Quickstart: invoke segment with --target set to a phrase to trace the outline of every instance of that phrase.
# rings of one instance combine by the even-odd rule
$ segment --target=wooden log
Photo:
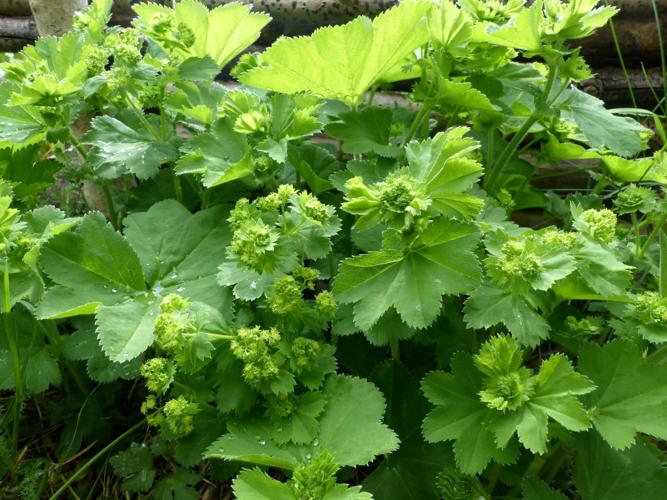
[[[596,73],[595,78],[581,83],[580,88],[590,94],[604,100],[609,108],[629,106],[631,103],[627,83],[625,76],[620,68],[612,66],[594,69]],[[662,98],[663,84],[661,69],[657,67],[646,69],[646,76],[641,69],[634,68],[629,70],[628,74],[638,106],[644,108],[651,109],[657,104],[652,89]]]
[[[373,16],[398,2],[395,0],[203,0],[208,6],[213,7],[233,1],[244,1],[252,5],[255,10],[268,12],[274,19],[263,31],[260,43],[268,45],[281,35],[291,36],[308,34],[318,27],[328,24],[338,24],[346,22],[358,15],[364,14]],[[646,66],[659,62],[659,43],[652,5],[652,0],[609,0],[609,4],[618,6],[622,11],[613,20],[627,66],[638,67],[642,61]],[[572,45],[582,45],[584,53],[595,67],[617,64],[617,58],[610,28],[606,27],[587,39],[574,41]],[[0,15],[30,15],[29,0],[0,0]],[[129,24],[132,13],[131,6],[140,0],[115,0],[114,5],[114,23]],[[667,46],[667,0],[655,0],[661,22],[664,41]],[[152,0],[169,5],[172,0]],[[62,0],[35,0],[49,3]],[[3,33],[0,29],[0,36],[9,36]]]
[[[31,11],[29,3],[30,0],[0,0],[0,15],[19,16],[24,16],[31,15]],[[126,14],[131,12],[131,4],[136,3],[140,3],[140,1],[134,0],[114,0],[113,11]],[[157,3],[164,3],[163,1],[157,0]]]
[[[622,10],[612,20],[618,40],[626,65],[630,67],[639,67],[642,63],[646,65],[658,64],[660,60],[660,39],[651,0],[610,0],[610,4],[616,5]],[[592,65],[599,67],[606,65],[618,65],[618,60],[610,24],[587,39],[580,40],[574,42],[582,46],[582,52]],[[663,44],[667,47],[667,0],[655,0],[662,31]]]
[[[14,16],[10,17],[4,16],[0,16],[0,33],[3,38],[15,38],[33,40],[37,38],[38,32],[36,22],[32,16]]]
[[[31,15],[31,12],[29,4],[29,0],[0,0],[0,14],[10,16],[26,16]]]
[[[29,44],[34,43],[33,39],[18,38],[0,37],[0,52],[18,52],[24,47]]]

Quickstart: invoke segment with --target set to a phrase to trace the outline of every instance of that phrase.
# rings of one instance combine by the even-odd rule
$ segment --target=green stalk
[[[70,128],[69,133],[69,140],[71,143],[79,153],[84,160],[87,161],[87,153],[77,138],[74,134]]]
[[[102,457],[120,442],[135,431],[145,424],[145,420],[142,420],[124,433],[118,437],[101,450],[74,473],[50,498],[50,500],[55,500],[66,491],[68,487],[82,475],[85,471]]]
[[[104,182],[101,186],[105,200],[107,205],[107,209],[109,213],[109,217],[111,221],[114,228],[118,229],[118,216],[115,208],[111,191],[108,184]]]
[[[395,338],[390,339],[390,344],[391,356],[393,361],[400,361],[400,349],[399,340]]]
[[[402,144],[403,147],[410,142],[421,124],[424,118],[430,111],[432,107],[432,103],[427,103],[425,102],[419,110],[415,116],[413,120]]]
[[[654,14],[658,39],[660,56],[662,76],[663,82],[663,96],[667,96],[667,61],[662,34],[660,18],[657,6],[655,0],[651,0],[651,2]],[[665,110],[664,114],[667,114],[667,110]]]
[[[540,113],[536,110],[526,119],[523,125],[515,135],[508,145],[504,148],[498,160],[493,164],[489,170],[489,174],[484,178],[484,187],[489,192],[493,192],[497,180],[510,157],[514,153],[529,131],[532,126],[538,121]]]
[[[661,297],[667,297],[667,233],[661,230],[659,239],[660,249],[659,276],[659,290]]]
[[[638,258],[641,245],[641,236],[639,228],[639,223],[637,218],[636,213],[631,213],[631,220],[633,228],[635,235],[635,254]]]
[[[109,217],[114,227],[118,226],[117,214],[113,203],[113,199],[109,188],[107,184],[101,185],[109,213]],[[88,160],[87,151],[83,148],[79,141],[70,128],[69,133],[69,139],[71,143],[77,150],[82,157],[86,163]]]
[[[503,150],[497,161],[493,164],[489,170],[488,176],[485,176],[484,182],[484,186],[487,191],[492,193],[500,175],[504,169],[508,161],[518,148],[529,132],[531,127],[538,121],[541,115],[540,106],[536,106],[536,108],[533,112],[526,120],[523,125]],[[549,72],[543,93],[541,97],[541,104],[547,106],[558,72],[558,66],[554,64],[550,67]],[[560,91],[551,102],[551,104],[560,95]]]
[[[649,247],[651,243],[656,237],[664,225],[667,220],[667,214],[663,214],[656,223],[644,243],[639,250],[637,257],[642,258],[645,254]]]
[[[615,28],[614,24],[613,19],[610,19],[609,22],[610,29],[616,52],[618,57],[619,63],[623,73],[632,103],[633,103],[633,107],[637,108],[637,102],[635,97],[634,92],[629,75],[629,73],[627,70],[622,52]],[[605,6],[609,6],[607,0],[604,1]]]
[[[6,334],[14,371],[15,385],[14,409],[13,416],[12,439],[13,451],[18,451],[18,441],[20,426],[20,413],[21,407],[24,397],[24,390],[22,373],[18,346],[18,342],[11,312],[10,282],[9,277],[9,264],[7,256],[5,259],[3,277],[4,300],[3,309],[3,317]]]
[[[644,62],[640,62],[641,70],[642,68],[642,73],[651,93],[657,104],[653,109],[654,114],[661,106],[662,100],[659,96],[654,87],[643,63]]]
[[[37,322],[47,338],[49,343],[56,348],[58,352],[62,352],[62,341],[59,333],[56,327],[52,321],[42,321]],[[63,357],[62,362],[74,380],[79,389],[84,396],[88,396],[90,393],[83,377],[80,372],[71,360]]]
[[[489,165],[491,164],[494,152],[494,130],[492,127],[487,133],[487,159],[486,164]]]
[[[162,136],[148,120],[143,110],[139,108],[135,102],[129,97],[126,97],[125,101],[128,103],[135,113],[137,117],[146,128],[151,134],[154,138],[160,140]]]
[[[335,264],[333,252],[334,251],[330,251],[327,257],[327,263],[329,275],[329,278],[330,282],[334,278],[335,274]]]
[[[173,173],[173,183],[175,194],[177,201],[181,202],[182,204],[183,198],[182,191],[182,187],[180,179],[180,176],[175,173]]]

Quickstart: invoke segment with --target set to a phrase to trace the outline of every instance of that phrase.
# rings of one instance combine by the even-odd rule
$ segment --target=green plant
[[[72,31],[60,38],[44,38],[1,65],[6,76],[0,85],[0,252],[3,264],[3,321],[0,328],[1,485],[30,498],[85,492],[110,497],[196,498],[214,485],[240,499],[573,498],[658,498],[665,489],[667,293],[666,203],[667,159],[664,150],[647,151],[651,132],[623,110],[613,110],[573,86],[591,72],[572,42],[600,29],[617,11],[594,0],[516,0],[406,1],[377,17],[321,29],[309,37],[283,38],[261,54],[242,54],[270,19],[236,3],[210,10],[195,0],[178,1],[173,8],[139,3],[133,28],[107,28],[111,1],[98,0],[76,18]],[[545,191],[539,182],[584,162],[590,184],[577,192]],[[404,108],[374,105],[376,91],[396,82],[411,89]],[[230,72],[242,85],[220,83],[215,76],[238,57]],[[529,209],[542,214],[535,224],[518,224]],[[87,206],[78,211],[70,197],[80,191]],[[622,478],[611,488],[610,470]]]

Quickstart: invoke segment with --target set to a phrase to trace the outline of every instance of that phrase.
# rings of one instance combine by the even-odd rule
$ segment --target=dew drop
[[[116,293],[119,291],[115,288],[113,288],[112,287],[111,292],[115,294]]]
[[[265,439],[260,439],[258,442],[259,444],[263,446],[267,443]]]
[[[318,447],[319,445],[319,440],[317,439],[316,438],[313,442],[313,447]]]
[[[181,293],[185,291],[185,287],[181,286],[176,289],[177,292]]]
[[[250,284],[250,288],[252,289],[256,289],[257,288],[257,284],[256,281],[252,281]]]
[[[175,272],[171,274],[170,277],[172,279],[176,279],[178,276],[176,272]]]
[[[126,360],[129,358],[129,353],[126,351],[125,350],[122,354],[123,359]]]
[[[417,310],[415,311],[419,311],[418,312],[422,310],[422,309],[421,305],[417,305],[415,309]]]
[[[306,459],[309,460],[311,460],[312,456],[311,453],[307,453],[306,455]]]

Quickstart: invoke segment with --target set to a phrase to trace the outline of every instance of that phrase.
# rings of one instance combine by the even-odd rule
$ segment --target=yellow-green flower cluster
[[[269,297],[270,310],[276,314],[283,315],[294,313],[299,310],[304,306],[303,293],[303,289],[293,276],[287,275],[277,280]]]
[[[576,317],[569,315],[565,321],[565,326],[570,333],[580,335],[596,335],[602,332],[602,319],[594,317],[577,319]]]
[[[525,241],[516,241],[512,240],[505,243],[501,249],[500,256],[489,259],[489,265],[491,274],[498,274],[508,279],[519,278],[529,280],[538,275],[542,268],[540,260],[527,246]]]
[[[279,237],[277,230],[269,226],[260,220],[249,220],[242,223],[233,233],[231,248],[233,253],[237,256],[245,266],[258,271],[261,271],[263,261],[267,254],[274,251]]]
[[[645,292],[635,296],[632,306],[632,311],[635,318],[648,325],[656,325],[667,324],[667,301],[655,292]]]
[[[523,8],[525,4],[525,0],[463,0],[460,5],[464,10],[473,16],[473,18],[479,21],[491,22],[495,24],[504,24],[515,14]]]
[[[295,411],[294,396],[290,394],[282,394],[280,395],[272,395],[267,398],[267,415],[268,415],[274,418],[285,418],[290,416]]]
[[[614,205],[618,213],[622,215],[637,212],[648,213],[654,208],[656,199],[656,193],[652,190],[648,188],[640,186],[630,185],[619,193],[614,201]]]
[[[273,357],[280,341],[280,333],[275,329],[263,330],[258,326],[250,328],[244,327],[239,329],[231,344],[231,353],[244,364],[242,374],[245,381],[252,386],[259,387],[264,383],[278,376],[279,368]]]
[[[321,292],[316,296],[315,300],[315,304],[317,311],[327,318],[331,319],[335,318],[338,310],[338,305],[333,295],[330,291],[325,290]]]
[[[303,289],[314,290],[316,281],[320,278],[320,272],[316,269],[311,267],[303,266],[298,266],[293,273],[293,276],[301,281],[303,286]]]
[[[142,39],[136,29],[128,28],[108,36],[105,41],[105,46],[109,48],[113,53],[115,61],[120,62],[128,66],[135,66],[142,60],[142,55],[140,50],[142,45]]]
[[[480,400],[490,408],[503,412],[515,410],[527,402],[534,393],[536,380],[531,370],[521,366],[523,359],[523,353],[517,342],[512,337],[504,336],[490,338],[483,346],[474,358],[474,362],[477,367],[486,377],[483,384],[483,388],[479,393]]]
[[[606,243],[612,242],[615,236],[617,221],[616,215],[611,210],[607,209],[598,210],[596,209],[590,209],[583,212],[580,217],[581,225],[581,229],[592,237]]]
[[[314,500],[321,499],[336,485],[336,474],[339,468],[335,462],[335,458],[330,451],[324,449],[320,451],[307,463],[298,465],[294,470],[290,483],[295,496],[300,500]]]
[[[193,423],[194,417],[200,410],[197,404],[189,401],[183,396],[179,396],[178,398],[167,401],[162,410],[167,424],[171,432],[178,437],[183,437],[191,433],[194,428]]]
[[[177,294],[170,294],[163,299],[160,306],[160,311],[155,321],[155,330],[156,344],[159,349],[171,353],[177,353],[183,345],[184,335],[195,332],[195,326],[190,316],[190,305],[188,300],[183,298]]]
[[[293,340],[291,351],[292,349],[292,361],[297,372],[300,372],[313,366],[318,357],[321,348],[319,342],[315,341],[315,340],[303,337],[299,337]]]
[[[140,369],[141,376],[146,379],[146,386],[149,391],[159,394],[165,394],[172,382],[175,370],[172,363],[165,358],[157,357],[149,359],[143,363]]]
[[[566,232],[555,228],[553,229],[549,229],[544,232],[542,236],[543,243],[548,247],[555,250],[569,250],[573,248],[577,239],[576,233],[572,232]]]
[[[417,217],[424,215],[431,205],[431,199],[422,192],[417,181],[406,172],[399,171],[391,174],[382,182],[367,186],[362,177],[353,177],[346,182],[347,194],[343,209],[350,213],[362,216],[357,224],[361,224],[365,217],[370,221],[379,220],[394,228],[401,229],[410,229]]]
[[[142,414],[146,417],[146,420],[149,426],[158,427],[164,420],[164,416],[158,404],[157,397],[151,393],[142,404],[140,410]]]
[[[307,218],[314,222],[321,224],[326,223],[333,214],[333,208],[326,205],[319,201],[316,197],[309,193],[305,192],[301,192],[297,198],[297,203],[302,214]]]

